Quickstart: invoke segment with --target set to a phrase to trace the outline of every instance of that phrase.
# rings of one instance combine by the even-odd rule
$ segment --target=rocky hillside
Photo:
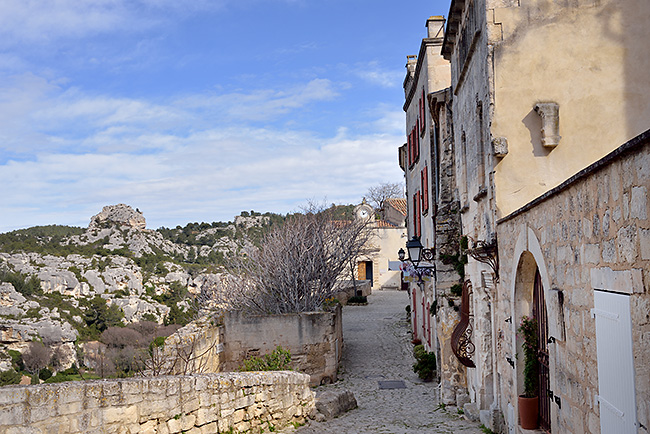
[[[219,280],[226,258],[238,255],[255,245],[271,225],[282,221],[282,217],[274,214],[243,213],[232,222],[196,223],[174,228],[147,229],[145,218],[140,211],[123,204],[106,207],[92,218],[87,228],[60,226],[38,227],[0,234],[0,372],[11,367],[9,350],[24,351],[31,341],[41,341],[54,351],[65,354],[63,366],[78,363],[75,343],[96,339],[101,331],[111,324],[126,324],[149,321],[161,324],[185,324],[193,315],[193,300],[203,291],[209,291]]]

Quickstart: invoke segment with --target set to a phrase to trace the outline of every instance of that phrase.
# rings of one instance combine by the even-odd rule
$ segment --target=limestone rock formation
[[[89,228],[103,228],[108,225],[125,226],[140,230],[144,230],[146,227],[146,221],[141,212],[137,211],[125,204],[113,205],[105,206],[100,213],[92,217]]]
[[[74,363],[78,364],[75,340],[87,325],[83,317],[83,309],[89,304],[83,300],[100,296],[110,305],[116,305],[123,311],[125,324],[143,321],[152,321],[162,324],[172,310],[164,295],[180,285],[188,290],[191,297],[217,289],[224,275],[219,272],[219,260],[254,246],[247,236],[247,230],[269,224],[269,216],[239,217],[236,223],[205,224],[161,230],[146,230],[146,221],[142,213],[124,204],[104,206],[101,212],[92,217],[87,229],[71,228],[67,231],[54,227],[50,235],[42,235],[42,229],[35,235],[20,232],[14,239],[26,238],[25,248],[11,244],[11,249],[3,250],[0,244],[0,273],[9,272],[26,277],[35,276],[40,280],[42,293],[20,293],[12,284],[0,282],[0,372],[10,368],[7,350],[25,351],[32,340],[43,341],[57,356],[59,366],[69,367]],[[186,311],[190,304],[183,301],[174,301],[181,311]]]
[[[124,318],[127,323],[139,322],[146,320],[153,320],[161,325],[164,319],[170,311],[170,308],[155,302],[142,299],[136,296],[132,296],[127,298],[116,298],[111,300],[111,303],[117,304],[124,313]]]

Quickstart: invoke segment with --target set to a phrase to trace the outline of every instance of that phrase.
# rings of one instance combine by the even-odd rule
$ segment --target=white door
[[[630,307],[630,300],[628,295],[611,293],[595,290],[594,295],[595,301],[593,313],[595,318],[599,392],[601,433],[636,434],[637,428],[632,341]]]

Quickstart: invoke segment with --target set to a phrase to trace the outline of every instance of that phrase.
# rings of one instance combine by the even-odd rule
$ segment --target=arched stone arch
[[[519,266],[522,256],[526,253],[531,254],[539,270],[545,293],[546,300],[549,300],[550,279],[542,251],[541,246],[535,233],[531,228],[524,226],[520,231],[518,235],[517,242],[515,246],[513,267],[510,271],[512,284],[510,290],[513,303],[516,299],[516,283]],[[512,307],[512,313],[515,314],[514,305]],[[547,304],[547,311],[549,306]]]

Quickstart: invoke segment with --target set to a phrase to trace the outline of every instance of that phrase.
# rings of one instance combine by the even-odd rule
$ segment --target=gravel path
[[[344,306],[343,311],[344,347],[343,364],[338,382],[318,389],[347,389],[354,393],[359,407],[335,419],[319,423],[312,420],[306,427],[284,431],[298,434],[321,433],[387,433],[402,434],[431,433],[478,434],[483,433],[476,423],[467,421],[460,415],[455,407],[443,407],[439,405],[439,392],[435,383],[423,383],[412,370],[413,359],[408,322],[406,318],[405,306],[409,303],[407,293],[399,291],[377,291],[368,297],[368,306]],[[390,389],[379,389],[379,381],[401,380],[406,388]]]

